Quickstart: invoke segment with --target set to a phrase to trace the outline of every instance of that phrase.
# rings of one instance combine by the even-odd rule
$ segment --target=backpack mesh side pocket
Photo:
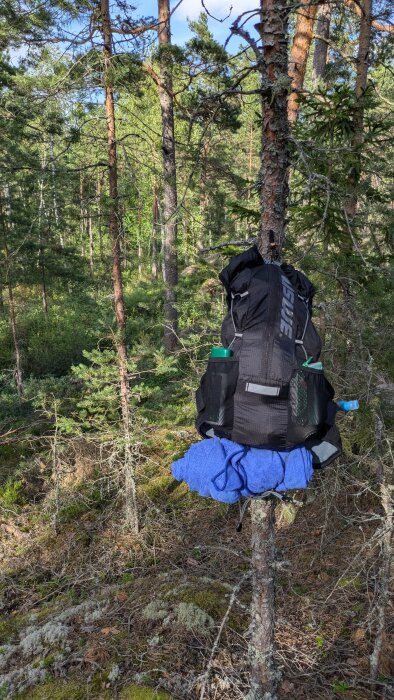
[[[331,386],[325,377],[323,370],[319,370],[304,368],[299,368],[293,375],[289,387],[289,439],[294,443],[302,442],[308,437],[319,432],[319,430],[325,423],[327,415],[327,410],[328,402],[333,399],[334,392]]]
[[[234,408],[234,398],[238,377],[239,363],[237,359],[231,358],[209,358],[207,370],[201,380],[200,386],[196,393],[196,400],[198,412],[196,426],[202,436],[206,436],[209,427],[213,427],[215,435],[226,436],[231,432],[233,426]]]

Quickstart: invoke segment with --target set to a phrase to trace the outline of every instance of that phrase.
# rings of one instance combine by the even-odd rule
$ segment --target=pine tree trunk
[[[177,192],[173,94],[172,87],[172,58],[170,50],[171,42],[169,0],[158,0],[158,7],[159,25],[158,34],[160,49],[160,73],[159,96],[162,120],[162,146],[164,175],[163,192],[163,253],[165,292],[164,315],[164,344],[167,352],[173,351],[177,345],[177,326],[178,322],[176,306],[177,264],[176,248],[177,244]]]
[[[151,245],[151,274],[152,280],[158,280],[158,242],[159,220],[159,216],[158,199],[156,186],[154,186],[153,191],[153,211],[152,222]]]
[[[294,125],[298,117],[299,103],[298,93],[293,90],[299,90],[303,89],[308,58],[313,36],[313,27],[318,5],[310,5],[310,0],[302,0],[301,6],[298,10],[298,14],[290,56],[288,73],[292,80],[292,85],[293,91],[290,95],[288,102],[288,116],[290,127]]]
[[[50,135],[50,151],[51,173],[52,194],[53,214],[55,223],[57,228],[59,223],[58,206],[57,202],[56,189],[56,167],[54,153],[54,140],[53,135]],[[63,249],[65,244],[63,235],[60,229],[59,234],[60,244]]]
[[[8,188],[4,188],[3,192],[1,193],[4,197],[5,203],[4,207],[0,198],[0,216],[3,235],[3,245],[5,256],[5,264],[6,272],[5,276],[8,291],[9,311],[9,315],[15,355],[15,380],[18,397],[20,401],[23,399],[24,392],[22,366],[22,359],[17,328],[16,312],[12,282],[12,258],[9,253],[8,242],[8,229],[9,225],[8,220],[10,209]]]
[[[377,699],[383,696],[377,683],[379,675],[381,660],[387,628],[391,598],[390,593],[390,585],[392,581],[393,540],[394,532],[394,503],[393,496],[394,490],[392,460],[389,441],[384,434],[384,426],[381,416],[375,413],[375,440],[378,464],[378,479],[380,487],[380,494],[383,513],[381,531],[381,563],[379,573],[379,579],[374,598],[374,610],[376,621],[376,633],[372,652],[370,656],[370,678],[372,685],[372,697]]]
[[[249,648],[249,658],[251,674],[250,690],[246,700],[274,700],[279,677],[274,656],[275,646],[274,642],[275,624],[275,575],[274,571],[275,551],[275,504],[271,501],[257,501],[252,502],[251,509],[252,535],[252,566],[253,570],[252,591],[252,613],[251,636]]]
[[[90,269],[92,276],[94,273],[94,239],[93,232],[92,219],[90,209],[88,211],[88,222],[89,244],[89,261]]]
[[[124,462],[125,490],[125,507],[126,521],[134,532],[138,532],[138,518],[135,483],[131,443],[131,437],[130,414],[126,340],[125,336],[126,322],[121,264],[120,238],[121,234],[119,223],[118,178],[114,92],[109,78],[112,56],[112,36],[109,4],[109,0],[101,0],[101,15],[103,42],[104,68],[103,77],[105,93],[105,108],[107,124],[108,162],[109,191],[110,209],[109,231],[111,240],[114,299],[117,326],[116,345],[118,360],[120,388],[120,398],[125,449]]]
[[[22,400],[24,392],[23,385],[22,360],[17,329],[16,314],[12,285],[10,280],[8,284],[9,307],[10,321],[12,333],[15,355],[15,379],[18,396],[20,401]]]
[[[357,70],[355,88],[356,106],[352,126],[353,134],[352,138],[353,162],[348,181],[349,185],[349,196],[346,206],[346,212],[348,224],[351,230],[354,228],[355,220],[357,209],[357,188],[361,174],[361,162],[360,149],[364,140],[364,96],[367,86],[371,37],[372,25],[372,0],[364,0],[363,5],[363,12],[360,18],[360,28],[357,61]]]
[[[202,249],[204,248],[205,228],[207,221],[207,211],[209,200],[209,195],[207,185],[207,159],[209,150],[209,146],[206,142],[202,144],[201,151],[201,162],[200,185],[200,224],[198,230],[196,244],[196,249],[198,254],[201,254]]]
[[[260,200],[261,216],[258,246],[263,258],[270,254],[270,237],[274,239],[279,255],[283,244],[288,193],[289,163],[289,149],[288,145],[289,127],[286,105],[290,84],[288,73],[288,58],[287,54],[288,38],[287,28],[289,11],[286,0],[261,0],[261,12],[262,18],[259,30],[263,44],[261,69],[261,83],[262,135],[260,181]]]
[[[139,200],[137,211],[138,226],[137,229],[137,246],[138,268],[138,279],[141,280],[142,276],[142,260],[143,256],[142,245],[142,223],[141,208],[141,204]]]
[[[262,137],[260,183],[261,216],[258,247],[264,258],[280,257],[284,238],[288,190],[289,162],[288,140],[289,130],[286,103],[291,84],[288,75],[288,20],[289,6],[286,0],[261,0],[261,22],[258,27],[262,43],[260,68],[261,76]],[[252,558],[253,582],[251,636],[249,650],[251,677],[248,700],[275,700],[279,675],[276,667],[274,638],[275,628],[275,523],[274,504],[269,501],[257,501],[252,502]]]
[[[39,188],[40,192],[38,220],[39,234],[39,239],[38,262],[40,270],[41,282],[41,294],[44,314],[48,317],[48,307],[47,290],[46,279],[45,256],[43,225],[43,220],[46,215],[44,193],[44,187],[43,176],[40,181]],[[46,166],[44,161],[42,164],[42,170]]]
[[[4,313],[4,302],[3,285],[1,279],[0,280],[0,315],[3,315]]]
[[[324,4],[319,12],[317,21],[314,54],[313,61],[312,80],[315,85],[320,81],[324,80],[327,62],[328,50],[328,41],[330,37],[330,28],[332,9],[330,4]]]
[[[81,246],[81,254],[84,259],[85,256],[85,240],[86,220],[85,216],[84,195],[84,185],[83,174],[81,171],[80,175],[79,192],[80,217],[80,224]]]
[[[102,176],[98,175],[97,182],[96,198],[97,208],[97,223],[99,244],[100,260],[103,261],[103,251],[102,228],[102,222],[101,199],[101,177]]]

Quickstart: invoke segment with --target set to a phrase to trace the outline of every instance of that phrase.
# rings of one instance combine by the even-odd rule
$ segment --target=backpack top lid
[[[233,257],[228,264],[219,275],[219,279],[225,287],[227,295],[226,299],[228,308],[230,310],[231,300],[231,292],[239,294],[248,289],[250,282],[257,269],[266,264],[256,245],[254,245],[249,249]],[[279,267],[289,280],[298,293],[306,300],[308,300],[309,314],[312,315],[312,300],[316,291],[314,286],[306,276],[291,265],[286,263],[281,263]]]

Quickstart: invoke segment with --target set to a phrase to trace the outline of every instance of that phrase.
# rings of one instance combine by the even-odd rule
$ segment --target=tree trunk
[[[275,611],[275,575],[274,571],[275,551],[275,504],[271,501],[263,501],[255,500],[251,506],[252,538],[252,560],[253,578],[251,638],[249,648],[249,656],[251,673],[250,690],[247,700],[275,700],[279,675],[276,666],[274,655]]]
[[[4,311],[4,303],[3,286],[1,278],[0,281],[0,315],[3,315]]]
[[[177,265],[176,247],[177,243],[177,196],[176,163],[173,96],[172,85],[172,66],[169,0],[158,0],[158,7],[159,25],[158,34],[160,49],[160,73],[159,96],[162,120],[162,143],[164,178],[163,189],[163,252],[165,291],[164,316],[164,344],[167,352],[173,351],[177,345],[177,327],[178,323],[176,305]]]
[[[109,0],[101,0],[101,15],[103,42],[104,67],[103,76],[105,95],[105,108],[107,124],[109,194],[110,205],[109,230],[111,242],[112,258],[112,268],[114,291],[114,300],[117,326],[116,345],[118,360],[120,388],[120,398],[125,449],[124,462],[125,490],[125,508],[126,520],[134,532],[138,532],[138,518],[131,438],[130,414],[126,340],[125,336],[126,322],[121,265],[119,216],[117,155],[114,92],[109,78],[112,56],[112,35],[109,4]]]
[[[89,260],[90,270],[93,277],[94,271],[94,241],[91,212],[89,207],[87,219],[88,217],[89,248]]]
[[[47,290],[46,279],[45,256],[44,234],[43,229],[43,219],[47,220],[44,195],[44,186],[43,175],[39,185],[40,196],[39,201],[38,224],[39,230],[39,239],[38,262],[40,270],[41,280],[41,292],[44,315],[48,317],[48,307]],[[45,164],[45,160],[42,163],[42,170],[44,170]]]
[[[286,102],[290,85],[288,73],[288,18],[289,8],[287,0],[261,0],[261,22],[258,27],[262,43],[260,67],[261,82],[262,134],[260,187],[261,219],[258,240],[259,251],[266,260],[273,260],[280,257],[285,232],[289,169],[289,156],[288,145],[289,129]],[[274,503],[257,500],[252,503],[252,558],[253,582],[251,638],[249,650],[251,674],[250,691],[247,700],[275,700],[279,676],[274,658],[275,608],[275,576],[274,572],[275,550],[275,524]]]
[[[260,179],[260,199],[261,215],[258,247],[263,257],[267,257],[271,250],[271,239],[273,239],[279,256],[283,244],[286,219],[286,209],[288,193],[289,165],[289,151],[288,146],[289,128],[286,104],[290,83],[287,71],[288,63],[287,49],[288,41],[287,27],[288,23],[288,9],[286,0],[280,0],[275,4],[274,0],[261,0],[262,21],[258,26],[263,45],[262,52],[261,81],[262,137]]]
[[[20,401],[23,399],[24,390],[23,385],[22,360],[17,328],[16,311],[12,283],[12,258],[9,253],[8,242],[8,223],[7,221],[9,213],[9,198],[7,190],[5,190],[4,195],[6,204],[4,208],[0,198],[0,215],[3,233],[3,246],[5,255],[6,277],[7,282],[9,306],[9,315],[15,355],[15,380],[18,397]]]
[[[101,200],[101,177],[102,176],[98,175],[97,182],[96,198],[97,208],[97,222],[99,245],[100,259],[102,262],[104,257],[103,252],[102,227],[102,223]]]
[[[320,10],[318,16],[316,30],[315,45],[313,61],[312,80],[315,86],[319,81],[324,80],[328,53],[328,43],[330,36],[330,28],[332,9],[331,4],[324,4]]]
[[[197,233],[196,248],[198,255],[204,249],[205,229],[207,222],[207,210],[209,202],[209,194],[207,186],[207,161],[209,150],[209,144],[205,141],[201,147],[201,155],[200,157],[201,161],[200,184],[200,219],[198,231]]]
[[[10,321],[12,333],[15,355],[15,379],[18,396],[20,401],[23,399],[24,390],[23,389],[23,384],[22,361],[17,329],[16,312],[12,284],[9,275],[9,270],[8,273],[8,279],[9,277],[8,285],[9,307]],[[7,252],[7,258],[9,262],[8,250]]]
[[[372,21],[372,0],[364,0],[363,7],[363,12],[360,19],[360,26],[359,41],[357,59],[357,70],[355,86],[356,107],[355,109],[352,128],[353,132],[352,138],[353,162],[348,181],[349,185],[349,196],[346,206],[346,214],[350,232],[354,227],[355,219],[357,208],[357,186],[359,182],[361,173],[361,163],[360,150],[364,140],[364,96],[367,85],[368,76]]]
[[[152,223],[151,246],[151,274],[152,280],[158,280],[158,242],[159,220],[159,216],[158,199],[156,186],[154,186],[153,191],[153,212]]]
[[[297,119],[299,107],[299,100],[298,91],[303,88],[308,58],[313,36],[313,27],[317,10],[317,5],[311,5],[309,0],[302,0],[302,4],[298,11],[298,16],[296,24],[290,57],[288,73],[292,81],[293,92],[291,92],[288,102],[288,116],[290,127],[294,125]]]
[[[58,209],[56,191],[56,167],[54,153],[54,139],[53,135],[50,135],[50,151],[51,173],[52,194],[53,214],[55,223],[57,229],[59,222]],[[61,248],[64,248],[65,243],[63,235],[61,229],[59,232],[59,236]]]
[[[381,417],[375,412],[375,440],[378,463],[378,477],[383,514],[381,529],[381,563],[379,573],[379,580],[374,602],[376,622],[376,633],[372,652],[370,656],[370,678],[372,685],[372,693],[374,698],[382,698],[381,690],[377,683],[379,675],[382,654],[387,631],[388,617],[390,606],[390,584],[392,580],[392,559],[394,524],[393,478],[392,457],[390,450],[389,440],[384,436],[384,425]]]
[[[137,230],[137,246],[138,268],[138,279],[141,280],[142,276],[142,260],[143,256],[142,243],[142,221],[141,208],[141,204],[140,200],[138,201],[137,212],[138,225]]]

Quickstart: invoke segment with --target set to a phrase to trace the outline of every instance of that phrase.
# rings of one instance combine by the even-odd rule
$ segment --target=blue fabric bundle
[[[226,439],[214,437],[192,445],[182,458],[172,464],[172,473],[175,479],[186,482],[192,491],[196,491],[202,496],[211,497],[216,500],[228,503],[235,503],[243,496],[254,496],[269,490],[284,492],[289,489],[306,488],[313,475],[312,458],[311,452],[304,447],[298,447],[288,451],[279,452],[266,449],[245,446]]]

